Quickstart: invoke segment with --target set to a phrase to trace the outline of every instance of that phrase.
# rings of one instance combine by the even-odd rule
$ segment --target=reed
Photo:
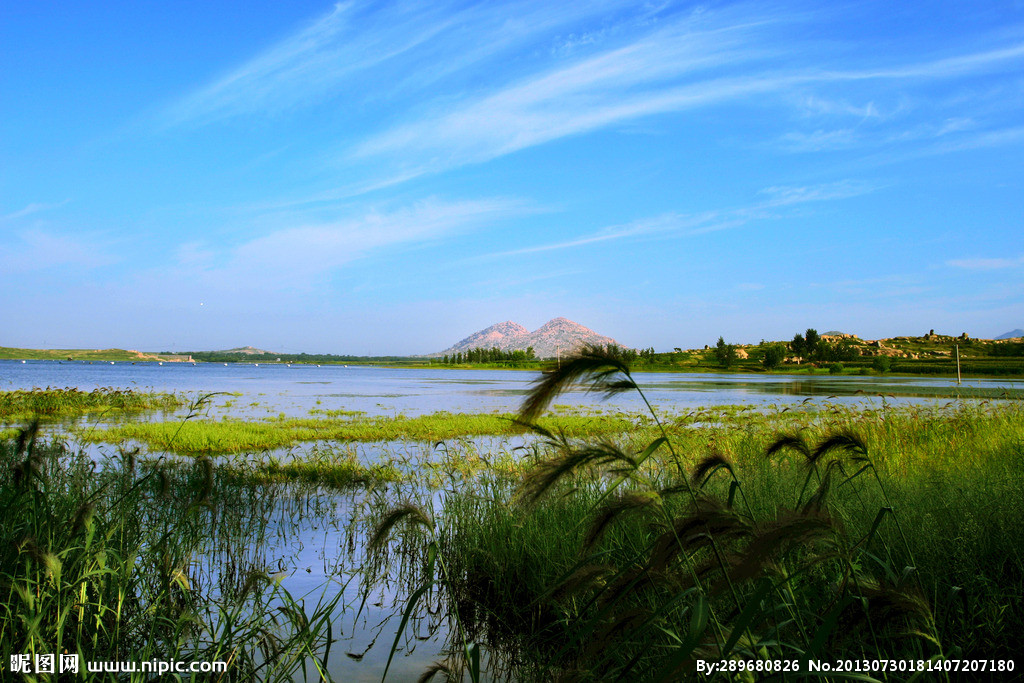
[[[107,428],[80,430],[79,435],[84,441],[122,445],[132,443],[142,444],[151,452],[170,452],[186,455],[250,453],[279,449],[302,443],[331,442],[377,442],[400,441],[436,442],[474,435],[516,435],[526,431],[515,415],[495,414],[455,414],[440,412],[421,416],[370,417],[355,413],[342,417],[291,418],[281,417],[260,421],[232,419],[213,420],[196,419],[185,422],[132,422]],[[637,420],[626,416],[598,415],[557,415],[542,421],[547,427],[575,436],[615,433],[635,428]]]
[[[218,548],[232,556],[266,531],[268,505],[274,506],[273,495],[229,481],[210,460],[188,466],[138,462],[134,453],[120,453],[98,463],[60,443],[39,438],[36,427],[24,430],[16,440],[0,442],[0,658],[6,666],[12,655],[71,653],[86,661],[228,661],[230,670],[223,680],[292,681],[312,662],[322,662],[334,604],[330,599],[307,610],[260,567],[251,566],[237,573],[238,584],[231,588],[231,562],[201,573],[197,559]],[[139,672],[129,675],[93,675],[89,680],[144,681],[151,677]],[[209,680],[197,673],[189,680]]]
[[[491,477],[474,487],[451,488],[428,514],[433,521],[430,544],[445,563],[451,615],[459,635],[437,670],[472,670],[472,645],[482,649],[520,680],[676,680],[694,675],[698,659],[734,659],[755,662],[825,658],[938,660],[944,657],[1011,658],[1024,625],[1024,412],[1018,404],[982,401],[909,408],[851,408],[702,411],[660,424],[655,414],[647,425],[615,441],[578,440],[542,427],[530,468],[519,478]],[[523,422],[536,420],[560,391],[581,380],[597,391],[637,390],[628,366],[592,351],[547,374],[524,405]]]
[[[25,390],[0,391],[0,420],[12,424],[39,418],[55,419],[79,417],[86,414],[108,413],[113,414],[134,414],[151,411],[173,411],[185,405],[183,399],[175,394],[152,392],[140,392],[128,389],[100,388],[88,391],[68,387]]]

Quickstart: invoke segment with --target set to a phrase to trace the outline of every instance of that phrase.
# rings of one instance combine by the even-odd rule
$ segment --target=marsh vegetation
[[[207,419],[200,404],[172,421],[107,420],[77,434],[109,445],[84,452],[26,428],[0,448],[0,505],[4,515],[0,545],[0,661],[20,652],[76,652],[91,659],[164,658],[231,661],[230,680],[342,680],[358,666],[404,681],[411,673],[477,680],[676,680],[692,676],[698,659],[803,660],[814,658],[1012,658],[1024,617],[1024,412],[1016,400],[949,400],[916,405],[816,403],[705,407],[670,413],[652,407],[624,360],[595,352],[569,359],[539,379],[518,413],[369,416],[353,410],[314,408],[307,417],[278,416],[261,420]],[[574,386],[611,394],[631,393],[650,409],[642,414],[554,405],[557,396]],[[322,536],[323,570],[283,558],[273,544],[309,544]]]

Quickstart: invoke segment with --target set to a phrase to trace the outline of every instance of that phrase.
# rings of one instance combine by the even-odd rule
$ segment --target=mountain
[[[1012,339],[1010,338],[1024,337],[1024,329],[1018,329],[1020,328],[1007,332],[995,338],[997,340]]]
[[[597,345],[618,344],[614,339],[600,335],[588,328],[563,317],[559,317],[552,320],[533,332],[528,332],[526,328],[517,323],[508,321],[494,325],[471,335],[445,350],[432,355],[438,356],[455,354],[475,348],[498,348],[504,351],[525,350],[532,346],[537,357],[542,358],[554,357],[559,354],[564,355],[584,345]]]
[[[275,352],[262,350],[249,346],[241,347],[214,352],[221,354],[257,355],[275,355]]]
[[[472,334],[446,350],[434,355],[454,354],[476,348],[498,348],[504,351],[517,350],[521,348],[525,350],[525,346],[521,347],[515,342],[530,333],[523,325],[510,321],[505,321],[491,326]]]

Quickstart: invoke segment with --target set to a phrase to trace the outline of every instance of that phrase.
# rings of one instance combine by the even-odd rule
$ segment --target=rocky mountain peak
[[[530,332],[520,324],[510,321],[496,324],[472,334],[449,348],[433,355],[450,355],[476,348],[498,348],[504,351],[521,350],[525,351],[528,347],[533,347],[535,356],[542,358],[547,358],[568,354],[584,345],[599,345],[618,344],[614,339],[599,334],[582,325],[563,317],[558,317],[549,321],[534,332]]]

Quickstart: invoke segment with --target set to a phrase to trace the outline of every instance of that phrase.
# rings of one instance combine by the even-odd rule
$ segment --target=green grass
[[[0,422],[11,424],[37,418],[58,419],[76,418],[88,414],[105,414],[114,415],[135,414],[152,411],[173,411],[185,405],[182,398],[174,394],[153,392],[141,392],[110,387],[85,391],[74,388],[0,391]]]
[[[235,464],[225,465],[225,470],[236,478],[254,484],[277,484],[296,481],[319,487],[334,488],[348,488],[398,482],[408,478],[393,462],[376,463],[368,465],[360,463],[353,451],[334,448],[314,448],[300,458],[286,460],[270,457],[248,461],[243,468]]]
[[[698,659],[782,660],[820,658],[929,660],[944,657],[1003,659],[1015,656],[1024,619],[1024,413],[1019,404],[979,402],[924,408],[832,409],[764,414],[749,410],[721,411],[717,424],[706,426],[714,411],[677,420],[663,430],[648,426],[615,443],[552,437],[529,471],[517,478],[488,478],[476,487],[452,486],[435,509],[421,513],[432,522],[425,540],[443,563],[443,576],[428,562],[429,575],[449,593],[453,635],[447,667],[478,677],[473,647],[482,647],[517,680],[672,680],[692,676]],[[629,386],[628,368],[591,357],[591,366],[537,390],[542,400],[524,404],[524,417],[536,416],[567,381],[582,377],[619,391]]]
[[[30,349],[6,347],[0,347],[0,360],[50,360],[63,361],[69,358],[78,361],[155,361],[163,359],[157,354],[146,353],[133,350],[115,349]]]
[[[288,488],[245,483],[206,459],[187,467],[137,463],[131,453],[109,458],[99,464],[59,443],[39,440],[31,429],[16,440],[0,442],[0,660],[5,670],[12,655],[70,653],[79,655],[83,670],[85,661],[229,661],[229,673],[223,680],[295,681],[309,661],[323,661],[335,602],[305,606],[292,598],[251,551],[265,542],[271,510],[289,499]],[[93,675],[88,680],[141,682],[152,678],[137,672],[129,676]],[[212,680],[207,674],[196,674],[183,680]],[[25,680],[57,680],[44,675]]]
[[[212,420],[190,420],[183,423],[168,422],[128,423],[104,429],[92,429],[82,432],[81,437],[89,442],[119,444],[138,441],[151,451],[163,451],[190,455],[248,453],[284,448],[298,443],[321,442],[381,442],[402,440],[434,442],[474,435],[510,435],[524,432],[524,428],[515,422],[515,414],[455,414],[440,412],[422,416],[370,417],[355,415],[348,418],[280,418],[258,421],[232,419]],[[574,436],[622,432],[636,426],[637,417],[598,414],[554,416],[544,421],[547,427]]]

